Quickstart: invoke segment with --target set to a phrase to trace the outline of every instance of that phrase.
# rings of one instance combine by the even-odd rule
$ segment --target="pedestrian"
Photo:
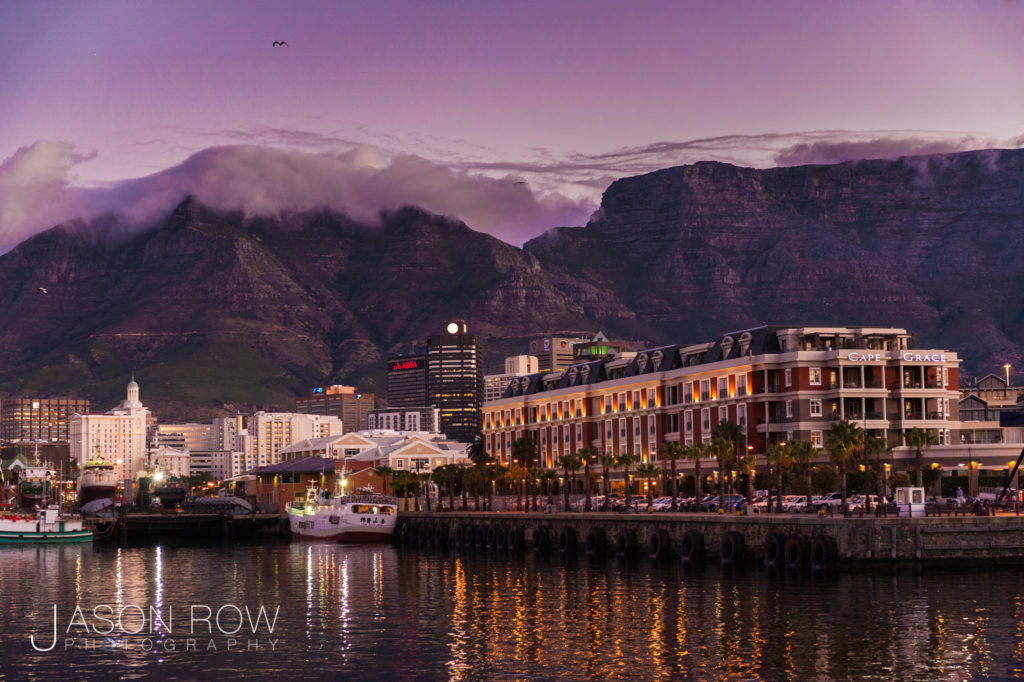
[[[962,488],[958,487],[956,491],[957,504],[958,503],[959,504],[963,502],[964,494]]]

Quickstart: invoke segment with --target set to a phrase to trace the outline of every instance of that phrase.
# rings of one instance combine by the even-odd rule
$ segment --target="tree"
[[[739,458],[739,464],[743,472],[746,474],[747,486],[746,496],[748,505],[753,505],[754,489],[754,477],[756,473],[757,455],[750,453]]]
[[[870,436],[866,439],[865,448],[866,454],[869,458],[874,455],[875,461],[875,469],[877,477],[877,485],[878,503],[882,504],[885,497],[885,487],[887,483],[882,461],[883,454],[887,459],[891,453],[893,448],[888,443],[887,439],[883,436]],[[870,512],[870,496],[867,496],[866,511]]]
[[[521,464],[514,464],[509,470],[508,475],[516,485],[517,497],[517,509],[523,510],[523,497],[526,481],[530,474],[528,469]]]
[[[624,497],[627,510],[630,504],[630,489],[629,468],[639,459],[634,455],[627,452],[616,455],[615,464],[623,468],[623,477],[625,489],[625,493]]]
[[[490,462],[492,458],[486,451],[484,434],[479,431],[475,436],[467,451],[467,456],[475,466],[482,466]]]
[[[915,469],[916,483],[917,487],[923,487],[923,451],[929,447],[938,444],[938,439],[934,432],[919,427],[915,427],[906,431],[904,437],[906,445],[915,449]]]
[[[403,505],[405,510],[409,510],[410,506],[408,500],[410,493],[414,488],[416,484],[416,475],[408,471],[399,471],[394,476],[392,482],[393,488],[396,492],[401,489],[405,504]]]
[[[842,420],[832,424],[826,436],[826,444],[828,448],[831,460],[839,466],[841,474],[841,494],[842,506],[845,510],[847,503],[847,467],[856,455],[857,450],[863,442],[863,431],[861,427],[847,420]]]
[[[533,440],[529,438],[522,437],[515,440],[511,446],[511,452],[514,463],[518,463],[527,468],[537,467],[538,463],[538,456],[536,446]]]
[[[711,452],[716,458],[718,465],[719,478],[718,491],[720,504],[724,502],[725,487],[727,472],[731,467],[732,459],[735,453],[735,446],[733,442],[721,436],[712,436]]]
[[[818,449],[810,442],[800,441],[789,441],[786,445],[790,455],[794,467],[801,469],[805,475],[806,495],[806,507],[809,512],[813,506],[812,499],[813,495],[812,484],[812,479],[813,463],[819,453]]]
[[[579,449],[576,454],[580,459],[583,466],[585,479],[585,493],[586,497],[585,508],[586,511],[591,511],[592,473],[589,466],[594,463],[598,458],[598,454],[594,449],[587,447]]]
[[[660,475],[662,470],[654,462],[646,462],[639,465],[637,469],[637,475],[646,479],[648,485],[647,496],[647,500],[649,507],[653,504],[653,486],[652,481]]]
[[[458,471],[463,467],[453,464],[448,464],[437,468],[433,473],[433,480],[438,483],[444,486],[449,495],[450,509],[454,509],[454,485],[456,480],[461,477],[461,471]],[[440,504],[441,498],[439,493],[439,502]]]
[[[374,473],[378,476],[382,478],[383,486],[383,492],[386,496],[388,493],[388,477],[394,475],[394,470],[388,466],[384,465],[379,465],[374,468]]]
[[[701,442],[697,442],[689,446],[683,447],[683,456],[694,463],[695,475],[695,502],[699,505],[702,499],[702,492],[703,478],[701,464],[701,460],[709,456],[709,449],[706,443]]]
[[[564,511],[569,511],[570,506],[569,497],[570,489],[574,488],[575,477],[575,473],[582,468],[582,460],[578,455],[572,453],[561,455],[557,458],[556,464],[564,470],[566,486],[563,486],[564,506]]]
[[[549,507],[553,507],[553,495],[552,491],[553,483],[558,477],[556,471],[552,469],[543,469],[538,474],[539,479],[544,483],[545,492],[547,496],[547,503]]]
[[[600,462],[602,466],[603,493],[604,499],[601,509],[606,511],[610,508],[609,493],[610,493],[609,482],[610,477],[609,470],[616,465],[616,459],[614,455],[605,453],[600,455]]]
[[[671,511],[678,511],[677,499],[678,491],[678,482],[676,474],[676,461],[684,456],[683,448],[677,442],[666,441],[659,447],[658,452],[659,459],[670,461],[670,470],[671,482],[670,486],[671,494]]]
[[[729,420],[725,420],[718,423],[712,430],[712,442],[717,438],[727,441],[732,444],[733,451],[725,460],[730,467],[733,462],[738,461],[740,457],[744,454],[746,438],[743,428]]]
[[[783,485],[783,473],[792,466],[794,461],[790,445],[787,441],[780,443],[774,443],[770,445],[767,454],[767,459],[775,469],[777,480],[777,511],[782,511]]]

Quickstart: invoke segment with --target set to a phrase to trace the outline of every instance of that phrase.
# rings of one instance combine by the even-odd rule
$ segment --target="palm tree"
[[[826,442],[830,455],[830,459],[839,465],[841,473],[841,493],[842,507],[846,509],[847,489],[847,467],[856,455],[857,450],[863,442],[863,431],[861,427],[847,420],[842,420],[832,424],[826,436]]]
[[[557,466],[561,467],[565,474],[566,482],[566,486],[563,486],[564,504],[564,510],[569,512],[569,495],[570,489],[574,488],[575,477],[575,473],[582,468],[582,459],[576,454],[560,455],[557,459]]]
[[[769,446],[767,457],[768,461],[775,467],[777,478],[777,511],[782,511],[783,485],[783,476],[786,469],[793,465],[793,458],[790,443],[786,442],[774,443]]]
[[[542,478],[541,474],[542,470],[537,467],[530,467],[528,470],[528,486],[532,499],[532,507],[532,511],[536,512],[538,510],[537,503],[537,495],[539,482]]]
[[[615,464],[623,468],[623,477],[625,489],[625,493],[624,497],[627,510],[630,502],[630,491],[629,468],[638,460],[637,456],[627,452],[616,455]]]
[[[479,466],[483,466],[492,460],[491,456],[486,452],[484,436],[482,432],[478,432],[475,436],[467,451],[467,456],[474,465]]]
[[[729,442],[733,445],[733,451],[726,461],[731,465],[732,462],[739,460],[745,450],[745,434],[743,428],[728,419],[717,424],[712,430],[712,442],[717,437],[725,440]]]
[[[923,450],[931,446],[938,444],[938,439],[934,432],[919,427],[915,427],[906,431],[904,438],[907,446],[915,448],[915,469],[916,483],[917,487],[923,487]]]
[[[724,502],[726,474],[727,470],[731,468],[732,458],[735,452],[735,446],[733,442],[720,436],[713,436],[711,446],[711,452],[716,458],[718,463],[719,479],[718,485],[719,503]]]
[[[646,479],[648,486],[647,495],[648,509],[653,503],[653,486],[652,481],[660,475],[662,471],[660,467],[652,462],[646,462],[639,465],[637,469],[637,475]]]
[[[384,465],[379,465],[374,468],[374,473],[378,476],[382,478],[383,484],[383,492],[386,496],[388,493],[388,477],[394,475],[394,470],[388,466]]]
[[[586,502],[585,503],[585,511],[591,511],[592,476],[591,477],[590,465],[595,462],[598,456],[597,452],[593,449],[589,447],[579,448],[576,454],[581,460],[584,469]]]
[[[602,466],[602,476],[603,484],[602,491],[604,498],[602,505],[602,509],[607,511],[610,505],[609,500],[609,491],[610,493],[609,482],[610,476],[609,472],[610,468],[616,466],[616,459],[614,455],[606,453],[600,455],[600,462]]]
[[[683,447],[683,456],[694,463],[695,475],[695,502],[699,505],[703,496],[702,493],[703,479],[701,467],[701,460],[707,458],[709,454],[709,449],[706,443],[701,442],[697,442],[689,446]]]
[[[875,468],[877,476],[878,502],[880,505],[885,496],[885,471],[881,459],[884,454],[887,458],[891,453],[893,448],[888,443],[887,439],[883,436],[872,436],[867,438],[865,445],[865,449],[868,456],[875,455]],[[866,511],[870,512],[870,496],[867,496]]]
[[[677,442],[665,441],[658,450],[658,455],[659,459],[670,461],[671,491],[671,511],[678,511],[677,498],[678,490],[677,492],[678,483],[676,475],[676,461],[684,456],[683,448]]]
[[[511,446],[511,453],[514,461],[527,468],[535,467],[538,463],[537,458],[538,456],[536,446],[532,439],[524,437],[514,440]]]
[[[517,495],[517,509],[523,510],[523,496],[526,479],[529,477],[529,470],[521,464],[514,464],[509,470],[509,475],[516,487]]]
[[[461,471],[462,467],[456,464],[446,464],[434,470],[433,475],[434,481],[444,485],[449,496],[450,510],[454,510],[454,495],[455,483],[461,476]]]
[[[408,471],[399,471],[394,476],[392,483],[394,490],[401,489],[405,504],[404,509],[409,511],[409,503],[408,499],[410,490],[415,485],[415,474]]]
[[[756,471],[757,455],[750,453],[739,458],[739,462],[741,469],[747,474],[747,489],[746,496],[748,505],[753,505],[754,489],[754,478]]]
[[[806,507],[809,512],[812,508],[812,481],[813,461],[817,458],[819,450],[811,443],[804,441],[789,441],[786,445],[791,457],[793,465],[803,470],[805,476],[806,494]]]
[[[544,469],[538,473],[538,477],[544,484],[544,488],[548,498],[547,503],[549,508],[553,508],[553,496],[552,489],[554,480],[558,478],[556,470],[551,469]]]

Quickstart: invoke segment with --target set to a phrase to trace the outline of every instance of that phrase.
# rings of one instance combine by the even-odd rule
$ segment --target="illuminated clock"
[[[458,324],[454,322],[450,322],[446,328],[448,333],[453,334],[457,333],[459,328]]]

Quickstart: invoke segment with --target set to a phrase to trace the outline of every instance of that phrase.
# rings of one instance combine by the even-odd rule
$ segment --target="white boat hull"
[[[366,503],[337,502],[332,500],[329,504],[287,508],[292,538],[307,540],[352,543],[387,542],[393,534],[397,518],[397,508],[390,505]]]

